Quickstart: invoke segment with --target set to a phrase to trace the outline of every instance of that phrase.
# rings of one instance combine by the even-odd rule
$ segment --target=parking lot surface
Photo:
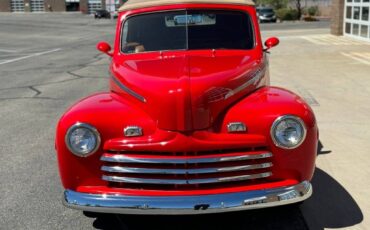
[[[94,20],[91,16],[76,14],[18,14],[2,13],[0,17],[0,128],[0,195],[0,229],[188,229],[320,229],[331,228],[370,229],[369,179],[370,173],[368,152],[370,135],[369,117],[370,113],[370,44],[329,35],[328,22],[268,24],[262,25],[263,37],[280,36],[281,44],[271,50],[270,63],[272,84],[290,89],[305,98],[315,111],[320,131],[320,147],[318,151],[316,174],[313,179],[314,195],[301,206],[290,206],[243,212],[212,215],[190,216],[138,216],[86,213],[65,208],[61,202],[63,189],[60,183],[54,146],[54,138],[56,123],[63,112],[77,100],[94,92],[108,90],[108,57],[95,50],[95,44],[102,39],[112,43],[114,38],[115,20]]]

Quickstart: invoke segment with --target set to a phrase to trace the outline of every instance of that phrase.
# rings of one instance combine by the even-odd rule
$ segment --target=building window
[[[370,17],[369,13],[370,9],[370,0],[345,0],[344,24],[343,30],[344,34],[364,40],[365,39],[370,42]]]
[[[347,6],[346,17],[347,19],[351,19],[352,17],[352,6]]]
[[[353,24],[352,33],[354,35],[359,35],[359,24]]]
[[[364,21],[368,21],[369,19],[369,7],[362,7],[362,18],[360,18]]]
[[[353,10],[354,11],[353,14],[353,19],[357,20],[360,19],[360,7],[354,7]]]
[[[363,25],[361,25],[361,32],[360,36],[366,38],[368,37],[368,30],[369,26]]]
[[[346,23],[345,26],[345,33],[350,34],[351,32],[351,24],[350,23]]]

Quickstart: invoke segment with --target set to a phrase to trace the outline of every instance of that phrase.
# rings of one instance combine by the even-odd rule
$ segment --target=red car
[[[106,42],[100,42],[96,47],[111,57],[110,72],[110,92],[94,94],[81,100],[70,108],[61,118],[57,126],[56,145],[61,179],[65,189],[63,201],[67,207],[96,212],[136,214],[201,214],[262,208],[300,202],[308,198],[312,194],[311,180],[314,171],[318,139],[318,131],[314,114],[308,104],[293,92],[280,88],[270,86],[268,64],[268,49],[278,44],[279,40],[273,37],[262,43],[255,8],[251,0],[129,0],[120,8],[113,51]]]

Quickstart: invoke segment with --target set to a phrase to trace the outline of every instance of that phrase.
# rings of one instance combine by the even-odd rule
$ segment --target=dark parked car
[[[98,19],[102,18],[106,18],[110,19],[111,17],[110,13],[106,10],[98,10],[94,13],[94,17],[96,18],[100,18]]]
[[[256,9],[259,22],[276,22],[277,20],[276,15],[273,9],[268,7],[257,7]]]

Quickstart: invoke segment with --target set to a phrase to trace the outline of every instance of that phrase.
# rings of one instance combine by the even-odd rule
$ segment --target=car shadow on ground
[[[86,216],[96,218],[92,226],[98,229],[107,229],[142,230],[152,229],[155,230],[190,230],[219,230],[230,229],[235,230],[258,229],[308,229],[299,207],[290,205],[292,206],[288,206],[257,210],[228,213],[185,216],[150,216],[128,215],[114,215],[93,213],[85,213]]]
[[[321,169],[316,168],[312,182],[314,190],[312,197],[307,200],[301,205],[292,205],[256,210],[217,214],[213,214],[189,216],[154,216],[122,215],[104,214],[84,212],[85,216],[95,219],[92,226],[97,229],[116,229],[139,230],[145,229],[178,230],[185,230],[210,229],[214,230],[221,229],[239,230],[254,229],[318,229],[348,227],[360,223],[363,219],[363,215],[358,205],[344,187],[340,185],[337,181]],[[318,151],[318,155],[330,153],[332,151],[324,151],[321,142],[319,142]]]

